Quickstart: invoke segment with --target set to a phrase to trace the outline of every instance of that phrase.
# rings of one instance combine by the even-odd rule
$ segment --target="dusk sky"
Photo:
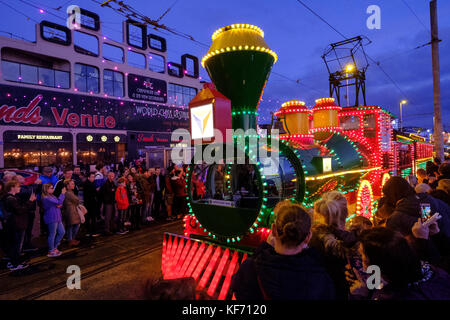
[[[146,0],[125,0],[124,2],[155,21],[171,6],[175,4],[160,23],[178,31],[191,35],[199,42],[210,45],[212,33],[218,28],[235,23],[246,23],[258,26],[264,30],[266,43],[278,54],[278,60],[273,68],[260,105],[260,123],[270,122],[270,112],[277,111],[283,102],[294,99],[304,101],[311,106],[315,99],[328,96],[328,72],[321,57],[328,44],[343,40],[340,35],[303,6],[296,0],[229,0],[225,1],[209,0],[170,0],[166,1]],[[360,35],[366,36],[373,42],[365,47],[366,53],[380,65],[396,83],[399,89],[391,82],[375,63],[371,62],[366,74],[367,79],[366,86],[368,105],[378,105],[399,116],[399,103],[403,98],[409,101],[403,108],[403,126],[416,126],[432,128],[433,120],[433,94],[431,49],[430,45],[417,49],[413,49],[430,41],[429,0],[301,0],[341,33],[349,38]],[[92,0],[0,0],[2,18],[0,22],[0,30],[13,33],[31,40],[35,39],[34,20],[48,20],[65,25],[66,7],[72,3],[101,15],[103,34],[115,40],[121,40],[121,22],[124,18],[110,8],[103,8]],[[450,1],[438,0],[438,12],[440,47],[441,97],[444,130],[450,130],[450,20]],[[181,54],[192,53],[201,59],[207,51],[208,47],[168,33],[149,29],[148,31],[167,38],[169,60],[179,63]],[[369,30],[365,24],[370,15],[365,12],[370,5],[378,5],[381,9],[381,30]],[[208,79],[206,71],[201,67],[202,79]],[[44,13],[39,13],[39,8],[45,9]],[[64,7],[58,11],[54,9],[60,6]],[[14,7],[15,11],[4,4]]]

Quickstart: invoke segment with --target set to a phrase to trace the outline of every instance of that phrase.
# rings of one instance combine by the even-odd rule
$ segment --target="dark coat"
[[[448,205],[450,206],[450,195],[448,194],[443,190],[439,190],[441,189],[433,191],[430,194],[431,196],[444,202]]]
[[[88,180],[86,180],[83,185],[83,197],[84,205],[87,207],[92,208],[99,207],[99,196],[98,192],[96,189],[95,181],[94,183],[92,183]]]
[[[420,203],[430,203],[431,215],[434,215],[437,211],[443,217],[437,222],[441,232],[447,237],[450,238],[450,207],[444,202],[430,195],[423,193],[419,194],[418,195]]]
[[[394,288],[388,284],[380,290],[374,290],[374,293],[372,297],[373,300],[450,300],[450,275],[441,269],[431,266],[427,271],[424,267],[422,270],[424,277],[422,280],[405,288]]]
[[[115,202],[115,196],[116,188],[117,188],[114,182],[109,182],[111,181],[107,180],[106,181],[102,186],[99,191],[100,193],[101,199],[104,204],[114,204]]]
[[[12,215],[8,219],[7,223],[13,230],[22,231],[26,230],[28,223],[29,216],[28,212],[33,205],[33,202],[29,201],[29,200],[25,202],[20,199],[17,195],[8,194],[7,193],[3,199],[4,203],[4,209]]]
[[[418,220],[420,217],[420,203],[419,198],[416,194],[412,194],[398,201],[392,214],[387,220],[386,227],[395,231],[401,232],[404,236],[413,234],[411,230],[413,226]]]
[[[160,174],[159,177],[159,182],[160,190],[159,190],[161,193],[164,192],[165,188],[165,182],[166,180],[164,175]],[[157,183],[156,178],[157,180],[158,174],[157,176],[156,174],[152,176],[153,183],[155,192],[157,192]]]
[[[265,242],[240,266],[237,273],[233,276],[231,287],[237,300],[261,300],[265,297],[275,300],[327,300],[334,299],[334,287],[331,279],[321,262],[320,257],[313,248],[309,248],[296,255],[281,255],[275,252],[274,248]],[[263,289],[259,285],[258,278],[261,285]],[[264,289],[265,294],[261,293]]]
[[[340,230],[331,226],[320,224],[321,225],[316,225],[312,228],[313,234],[309,244],[309,246],[317,250],[323,258],[324,265],[327,271],[330,275],[334,283],[336,290],[336,298],[339,300],[347,300],[349,293],[349,285],[345,278],[345,267],[347,263],[347,259],[356,255],[356,250],[355,245],[357,241],[356,235],[344,230]]]

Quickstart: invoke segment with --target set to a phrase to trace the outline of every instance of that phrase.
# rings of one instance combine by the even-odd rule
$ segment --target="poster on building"
[[[162,103],[167,103],[167,85],[165,81],[158,79],[150,78],[137,75],[133,74],[128,74],[128,96],[132,99],[151,101]]]

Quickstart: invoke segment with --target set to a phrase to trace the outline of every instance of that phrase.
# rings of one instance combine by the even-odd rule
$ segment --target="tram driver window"
[[[99,93],[99,72],[98,68],[91,66],[77,63],[75,66],[75,88],[82,92],[86,92]]]
[[[344,130],[359,130],[360,128],[360,118],[357,116],[342,116],[344,117],[340,117],[340,122],[343,129]]]

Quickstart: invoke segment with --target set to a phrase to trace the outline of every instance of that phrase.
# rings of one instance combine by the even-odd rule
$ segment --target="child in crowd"
[[[117,204],[118,214],[118,234],[124,234],[128,232],[125,228],[124,222],[125,222],[126,215],[129,207],[129,203],[126,186],[126,178],[122,177],[118,179],[118,187],[115,194],[115,199]]]

